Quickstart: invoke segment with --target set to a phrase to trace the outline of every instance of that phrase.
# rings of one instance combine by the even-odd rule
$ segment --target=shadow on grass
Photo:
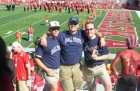
[[[12,45],[12,43],[9,43],[9,45]]]
[[[28,38],[22,38],[23,40],[28,41]]]
[[[41,23],[40,25],[45,25],[45,23]]]

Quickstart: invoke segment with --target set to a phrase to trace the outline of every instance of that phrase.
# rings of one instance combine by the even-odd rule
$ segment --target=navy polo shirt
[[[61,64],[66,65],[73,65],[79,63],[79,61],[80,61],[82,57],[82,53],[84,40],[84,35],[85,37],[84,33],[85,35],[84,31],[78,30],[76,34],[71,35],[68,31],[60,32],[58,36],[57,37],[58,40],[60,44],[61,49],[60,54],[61,52],[61,59],[60,57]]]
[[[87,39],[84,44],[84,49],[85,63],[87,66],[95,65],[104,64],[104,60],[97,61],[97,60],[92,59],[91,55],[92,53],[91,49],[92,50],[96,51],[97,56],[99,56],[109,54],[109,50],[107,45],[105,45],[105,46],[100,48],[99,45],[99,41],[100,39],[97,35],[95,39]]]
[[[40,45],[35,52],[35,56],[39,57],[45,65],[49,68],[55,69],[59,68],[60,64],[60,47],[59,43],[57,39],[53,39],[49,36],[46,38],[47,42],[47,47],[45,47],[45,48]]]

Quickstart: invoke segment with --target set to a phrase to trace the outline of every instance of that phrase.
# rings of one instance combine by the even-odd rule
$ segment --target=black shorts
[[[116,86],[115,91],[136,91],[137,86],[138,82],[136,75],[132,74],[130,75],[124,75],[119,79],[118,80]]]

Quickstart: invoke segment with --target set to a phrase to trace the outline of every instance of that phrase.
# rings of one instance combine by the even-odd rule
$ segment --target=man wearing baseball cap
[[[69,20],[69,24],[72,23],[80,24],[79,23],[79,22],[78,18],[74,17],[71,17]]]
[[[49,24],[49,34],[47,34],[48,37],[46,39],[47,47],[44,48],[44,47],[40,45],[41,46],[38,46],[35,52],[35,60],[39,67],[40,66],[42,68],[42,72],[43,76],[44,77],[47,84],[46,86],[47,86],[46,90],[44,91],[48,90],[46,91],[58,91],[58,83],[57,85],[59,78],[59,74],[60,58],[60,48],[58,40],[56,39],[57,35],[58,37],[59,31],[60,26],[58,21],[51,21]]]
[[[13,42],[12,45],[12,49],[10,53],[10,58],[14,61],[16,70],[16,91],[29,91],[29,89],[26,85],[26,81],[31,79],[30,67],[29,58],[28,54],[22,50],[22,46],[18,43],[20,42]]]
[[[80,68],[80,62],[82,58],[82,52],[84,40],[85,36],[86,38],[85,33],[85,31],[77,29],[79,28],[79,22],[78,18],[74,17],[71,17],[68,22],[68,25],[69,29],[65,31],[61,32],[60,31],[57,37],[57,41],[58,39],[61,48],[60,65],[60,78],[61,86],[63,90],[64,91],[70,91],[79,90],[77,89],[81,90],[82,89],[83,77],[82,72]],[[43,36],[42,39],[42,41],[47,37],[45,36]],[[44,44],[43,43],[41,44],[46,46],[45,41]],[[48,43],[47,45],[48,46]]]
[[[51,21],[49,24],[49,30],[52,29],[54,29],[59,30],[60,26],[58,21]]]

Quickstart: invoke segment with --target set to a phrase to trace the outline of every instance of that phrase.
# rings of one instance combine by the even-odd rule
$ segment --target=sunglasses
[[[55,27],[57,28],[51,28],[52,31],[58,30],[59,32],[59,27]]]
[[[75,22],[71,22],[70,25],[77,25],[77,23]]]
[[[90,29],[84,29],[87,31],[95,29],[93,28],[88,28]]]

